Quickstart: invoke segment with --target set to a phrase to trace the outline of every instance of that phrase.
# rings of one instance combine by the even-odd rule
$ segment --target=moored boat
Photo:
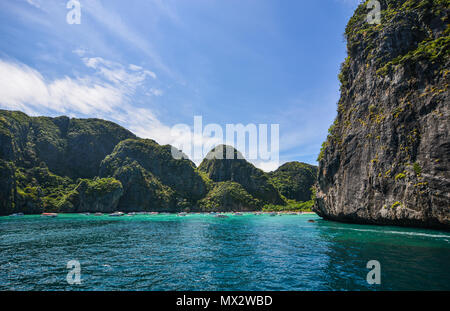
[[[13,217],[17,217],[24,216],[24,214],[22,213],[15,213],[8,216]]]
[[[219,215],[215,215],[214,217],[219,218],[228,218],[228,216],[223,214],[217,214]]]
[[[114,217],[124,216],[124,213],[122,212],[116,212],[108,215]]]
[[[41,216],[48,217],[56,217],[59,215],[56,213],[42,213]]]

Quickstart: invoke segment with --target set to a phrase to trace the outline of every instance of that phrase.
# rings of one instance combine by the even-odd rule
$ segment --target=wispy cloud
[[[64,77],[49,81],[38,71],[22,63],[0,60],[0,106],[7,109],[15,109],[24,111],[32,115],[43,114],[66,114],[72,116],[97,116],[120,121],[123,125],[131,124],[136,121],[136,116],[141,115],[147,116],[145,125],[153,128],[161,126],[151,111],[147,109],[141,110],[132,106],[129,99],[134,93],[136,88],[144,82],[149,76],[143,68],[139,71],[128,72],[122,65],[99,58],[84,58],[85,64],[95,70],[93,74],[76,78]]]
[[[59,113],[79,113],[87,115],[99,111],[110,112],[123,101],[123,94],[117,89],[111,85],[101,83],[90,78],[79,78],[75,79],[66,77],[52,81],[48,81],[37,71],[23,64],[4,61],[0,59],[0,105],[5,108],[12,109],[18,109],[33,114],[53,111]]]
[[[171,76],[175,75],[170,69],[163,61],[153,45],[137,31],[131,28],[128,24],[124,22],[121,16],[115,12],[108,10],[97,0],[92,0],[83,4],[83,9],[98,22],[108,29],[112,33],[119,37],[126,42],[127,42],[151,59],[156,67],[161,71]]]
[[[161,96],[163,95],[163,91],[159,89],[153,88],[151,88],[149,92],[152,95],[157,96]]]
[[[116,85],[119,87],[128,89],[128,92],[133,92],[137,86],[141,85],[148,77],[155,79],[157,78],[156,74],[149,70],[145,70],[144,68],[133,65],[131,70],[127,70],[127,68],[119,63],[106,60],[100,57],[83,57],[82,60],[86,66],[90,68],[95,70],[97,74],[99,74],[107,81]]]
[[[38,71],[22,63],[0,60],[0,108],[24,111],[31,115],[58,115],[63,114],[74,117],[97,117],[114,121],[126,127],[139,136],[145,138],[151,138],[162,144],[176,144],[183,135],[188,139],[192,139],[193,146],[212,147],[223,142],[213,137],[198,135],[191,130],[181,131],[175,136],[171,126],[162,123],[150,109],[133,106],[129,99],[136,88],[133,83],[139,84],[149,77],[144,68],[137,68],[132,72],[126,71],[125,66],[99,58],[82,58],[87,66],[97,71],[95,75],[76,78],[65,77],[51,81],[47,79]],[[277,162],[253,161],[255,165],[265,170],[276,170]],[[183,152],[190,154],[192,150],[188,146]],[[197,165],[202,159],[194,159]],[[153,88],[153,93],[157,94],[158,90]],[[101,76],[103,80],[99,79],[96,75]]]
[[[26,2],[32,6],[34,6],[36,8],[41,8],[41,5],[39,0],[26,0]]]
[[[144,68],[136,66],[131,70],[119,63],[107,60],[100,57],[82,57],[83,63],[94,72],[90,75],[73,78],[67,76],[50,81],[44,77],[40,72],[22,63],[0,60],[0,104],[4,107],[12,109],[19,109],[32,114],[49,112],[76,115],[80,114],[89,115],[95,113],[111,113],[118,108],[123,109],[125,104],[129,104],[129,100],[135,93],[137,88],[149,81],[157,78],[155,73]],[[162,96],[162,91],[151,86],[150,92],[157,96]],[[75,50],[75,54],[85,56],[87,51]],[[129,109],[133,109],[130,105]]]

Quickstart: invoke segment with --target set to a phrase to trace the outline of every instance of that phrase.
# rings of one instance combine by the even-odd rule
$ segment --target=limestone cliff
[[[297,167],[296,163],[285,165],[271,181],[270,176],[239,156],[240,152],[230,147],[224,149],[232,151],[232,159],[220,159],[213,156],[222,154],[221,146],[212,150],[199,168],[187,158],[175,159],[172,155],[172,147],[168,145],[163,146],[150,139],[141,139],[115,123],[97,119],[71,119],[67,117],[31,117],[21,112],[0,110],[0,216],[20,212],[30,214],[45,212],[65,212],[69,213],[90,212],[112,212],[118,210],[125,212],[154,211],[165,212],[194,211],[237,211],[260,210],[268,206],[285,207],[287,201],[280,191],[289,196],[309,192],[309,184],[300,182],[309,176],[307,171],[288,169]]]
[[[104,177],[111,176],[122,182],[124,189],[124,195],[120,201],[119,207],[124,211],[136,209],[138,205],[142,210],[164,211],[174,211],[194,206],[196,201],[204,197],[207,191],[205,182],[197,172],[193,162],[186,159],[173,159],[170,145],[162,146],[149,139],[128,139],[118,144],[112,153],[103,160],[100,167],[100,175]]]
[[[381,2],[381,24],[368,24],[365,19],[369,11],[363,2],[348,23],[345,34],[347,41],[348,57],[343,64],[339,77],[341,81],[341,95],[338,105],[338,114],[319,156],[319,169],[315,210],[323,218],[347,222],[411,226],[450,229],[450,100],[448,88],[450,76],[449,72],[450,30],[448,22],[450,0],[390,0]]]
[[[235,182],[243,186],[246,191],[255,198],[267,203],[276,204],[283,204],[285,203],[280,194],[270,181],[268,175],[246,160],[240,152],[230,146],[220,145],[210,151],[200,165],[199,170],[207,175],[213,182],[221,182],[230,181]]]
[[[317,167],[309,164],[298,162],[289,162],[284,164],[274,171],[269,173],[270,180],[284,197],[293,200],[300,202],[310,201],[312,196],[312,191],[311,189],[315,183],[317,178]]]

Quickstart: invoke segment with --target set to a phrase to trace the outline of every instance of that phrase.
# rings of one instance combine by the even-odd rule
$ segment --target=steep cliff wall
[[[449,63],[450,31],[448,20],[450,0],[389,0],[381,1],[382,15],[381,24],[368,24],[365,19],[369,11],[364,2],[359,6],[346,29],[348,57],[343,64],[339,77],[341,81],[341,97],[338,104],[338,114],[319,156],[319,170],[315,211],[324,218],[349,222],[398,225],[450,229],[450,100],[448,88],[450,77]]]
[[[311,200],[312,194],[311,189],[315,182],[317,177],[317,167],[309,164],[298,162],[289,162],[284,164],[274,171],[269,173],[270,180],[282,195],[289,199],[302,202]]]
[[[115,123],[99,119],[71,119],[65,116],[56,118],[44,117],[30,117],[19,111],[0,110],[0,158],[5,160],[14,162],[17,166],[28,168],[39,166],[43,162],[48,166],[49,170],[58,175],[67,176],[74,179],[79,178],[92,178],[98,175],[100,162],[109,154],[120,141],[130,138],[137,138],[134,134]]]
[[[268,175],[246,160],[240,152],[230,146],[221,145],[216,147],[208,153],[206,157],[199,166],[199,171],[204,172],[213,182],[223,182],[230,181],[235,182],[243,186],[246,191],[255,198],[268,203],[275,204],[285,204],[279,192],[270,181]]]
[[[278,189],[285,191],[288,197],[306,193],[309,198],[309,185],[310,173],[308,165],[290,162],[274,175],[276,188],[272,183],[268,175],[245,160],[237,157],[238,151],[233,148],[215,148],[197,169],[189,159],[173,159],[171,145],[162,146],[150,139],[140,139],[130,132],[114,123],[97,119],[71,119],[67,117],[30,117],[21,112],[0,110],[0,216],[20,212],[31,214],[46,212],[112,212],[118,209],[125,212],[148,211],[173,212],[186,211],[227,211],[260,210],[268,204],[286,204]],[[229,149],[235,159],[216,159],[211,155],[221,154]],[[305,171],[295,169],[301,166]]]

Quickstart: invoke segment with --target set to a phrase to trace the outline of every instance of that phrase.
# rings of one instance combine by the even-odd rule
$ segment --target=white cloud
[[[132,64],[130,64],[129,67],[130,70],[137,71],[142,70],[143,68],[139,66]]]
[[[153,78],[154,79],[158,78],[157,77],[155,73],[147,70],[145,70],[144,73],[149,76]]]
[[[37,0],[26,0],[27,3],[37,8],[41,8],[41,5],[39,1]]]
[[[39,112],[52,111],[59,113],[65,113],[76,112],[84,114],[90,114],[99,110],[107,112],[120,105],[123,100],[123,94],[112,86],[107,84],[102,84],[88,78],[82,79],[74,79],[66,77],[52,81],[48,81],[37,71],[25,65],[0,60],[0,105],[5,108],[22,110],[26,112],[34,114]]]
[[[155,47],[147,38],[124,22],[121,16],[115,12],[109,10],[104,7],[100,1],[94,0],[83,2],[83,8],[98,22],[104,26],[117,36],[121,38],[143,53],[153,61],[154,65],[158,67],[158,69],[166,73],[171,76],[173,76],[173,72],[166,66],[160,56],[157,52]]]
[[[73,117],[96,117],[110,120],[119,123],[133,132],[140,137],[153,139],[162,144],[169,144],[173,145],[180,141],[180,136],[191,137],[194,146],[213,146],[224,142],[211,137],[194,134],[190,128],[187,132],[180,132],[177,136],[172,134],[172,127],[162,123],[151,110],[134,106],[129,103],[129,99],[134,93],[137,86],[132,83],[141,84],[147,75],[143,69],[130,73],[120,64],[108,61],[98,57],[96,58],[84,58],[85,65],[96,71],[94,75],[80,78],[65,77],[50,81],[43,76],[40,72],[24,64],[0,60],[0,108],[24,111],[31,115],[58,115],[63,114]],[[267,171],[277,169],[277,163],[272,162],[252,161],[257,167]],[[160,90],[152,87],[150,91],[155,95],[160,94]],[[194,159],[198,166],[202,159]],[[182,149],[187,154],[191,154],[189,150]],[[99,79],[97,75],[104,79]]]
[[[149,77],[154,80],[158,78],[154,72],[132,64],[126,67],[119,63],[106,60],[100,57],[83,57],[82,60],[87,67],[93,69],[96,75],[100,78],[112,84],[117,88],[122,90],[122,92],[130,95],[134,93],[138,87],[142,85]],[[162,91],[151,87],[149,95],[160,96],[162,95]]]
[[[279,161],[252,161],[253,164],[257,167],[264,171],[269,172],[276,170],[280,165]]]
[[[87,66],[96,70],[97,74],[76,79],[65,77],[51,81],[47,80],[40,72],[24,64],[0,60],[0,108],[24,111],[31,115],[55,115],[64,114],[77,117],[97,117],[114,121],[126,127],[141,137],[154,139],[162,144],[171,144],[176,138],[171,136],[171,128],[161,123],[150,109],[134,107],[128,102],[137,86],[132,84],[139,84],[149,75],[142,70],[132,74],[123,69],[120,64],[108,61],[101,58],[84,59]],[[100,75],[104,80],[99,79],[96,75]],[[158,89],[154,89],[154,93],[158,93]]]
[[[150,94],[156,96],[161,96],[163,95],[163,91],[159,89],[153,88],[150,89]]]
[[[81,57],[83,56],[88,52],[85,49],[79,48],[72,51],[72,52],[77,55]]]

